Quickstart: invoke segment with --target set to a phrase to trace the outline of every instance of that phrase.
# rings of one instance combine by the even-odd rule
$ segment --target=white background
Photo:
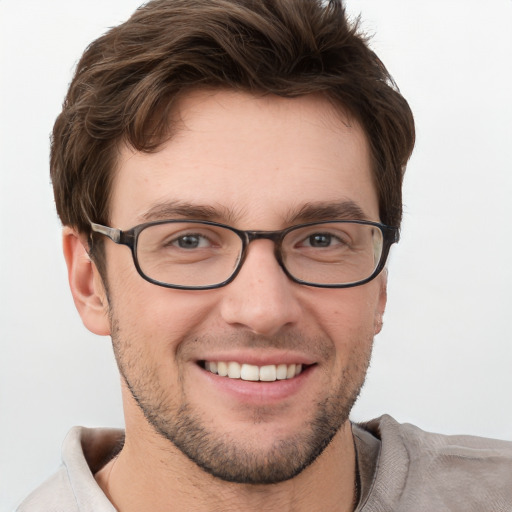
[[[512,257],[512,0],[432,0],[427,2],[398,0],[349,0],[350,13],[362,13],[366,30],[376,34],[372,44],[395,78],[414,111],[417,124],[417,145],[405,182],[405,214],[401,240],[390,261],[389,300],[383,333],[376,340],[375,352],[367,383],[352,418],[364,420],[386,412],[430,430],[448,433],[463,432],[512,440],[512,366],[511,319]],[[87,44],[111,26],[127,18],[139,0],[24,0],[0,0],[0,511],[11,510],[20,499],[59,466],[61,441],[71,425],[122,425],[118,380],[108,338],[98,338],[85,331],[73,306],[60,249],[60,226],[55,214],[48,174],[48,138],[76,62]]]

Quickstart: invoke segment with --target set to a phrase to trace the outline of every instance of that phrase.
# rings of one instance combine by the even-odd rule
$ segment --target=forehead
[[[310,204],[331,204],[347,202],[355,204],[369,220],[378,220],[377,196],[372,176],[369,150],[365,135],[359,124],[322,96],[305,96],[291,99],[269,95],[260,97],[245,93],[229,91],[196,91],[181,99],[171,120],[171,137],[156,153],[142,153],[125,146],[121,148],[111,199],[111,223],[124,229],[148,219],[149,211],[163,218],[173,214],[187,216],[186,208],[176,209],[173,205],[197,206],[211,213],[203,215],[251,229],[275,229],[288,222],[286,217]]]

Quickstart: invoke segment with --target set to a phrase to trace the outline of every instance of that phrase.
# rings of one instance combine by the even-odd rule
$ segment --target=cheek
[[[361,384],[367,369],[371,355],[373,344],[373,339],[376,332],[376,319],[379,315],[379,310],[381,302],[381,283],[375,281],[359,287],[334,290],[321,290],[310,303],[310,307],[315,319],[315,323],[332,344],[336,355],[331,361],[330,367],[333,375],[343,376]]]
[[[353,288],[325,290],[317,289],[317,291],[309,302],[309,308],[317,320],[317,324],[321,326],[332,339],[342,338],[348,341],[361,336],[367,337],[368,333],[374,334],[375,319],[381,312],[381,301],[380,296],[381,284],[375,280],[365,285]]]
[[[218,301],[215,296],[215,291],[192,291],[176,290],[155,285],[146,281],[138,275],[135,270],[124,269],[120,265],[109,277],[110,301],[113,315],[121,329],[120,334],[121,342],[128,340],[149,352],[157,359],[163,352],[171,353],[176,351],[183,339],[193,337],[205,321],[213,316]]]

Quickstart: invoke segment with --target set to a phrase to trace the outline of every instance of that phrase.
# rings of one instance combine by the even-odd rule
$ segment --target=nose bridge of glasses
[[[284,235],[283,231],[256,231],[245,231],[247,239],[247,249],[250,242],[257,240],[271,240],[274,244],[274,253],[277,260],[280,265],[283,266],[281,255],[281,246]]]
[[[274,255],[280,267],[284,267],[281,255],[281,248],[282,240],[284,235],[283,231],[261,231],[252,230],[250,231],[244,231],[245,239],[246,240],[245,247],[242,258],[240,262],[240,266],[244,262],[247,256],[247,251],[251,242],[258,240],[269,240],[274,243]]]
[[[280,245],[283,235],[283,231],[245,231],[247,238],[247,242],[249,243],[255,240],[263,239],[267,239],[273,241],[276,245]]]

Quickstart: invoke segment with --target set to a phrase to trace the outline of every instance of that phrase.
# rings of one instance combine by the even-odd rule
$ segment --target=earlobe
[[[108,311],[108,302],[102,280],[96,267],[89,257],[87,250],[87,242],[84,237],[69,227],[65,227],[63,233],[63,249],[68,271],[68,280],[75,304],[85,326],[92,332],[99,335],[110,335],[110,325]]]
[[[385,268],[382,272],[382,274],[378,277],[380,281],[380,286],[377,307],[375,315],[374,324],[374,335],[378,334],[381,330],[383,325],[383,317],[387,301],[387,269]]]

